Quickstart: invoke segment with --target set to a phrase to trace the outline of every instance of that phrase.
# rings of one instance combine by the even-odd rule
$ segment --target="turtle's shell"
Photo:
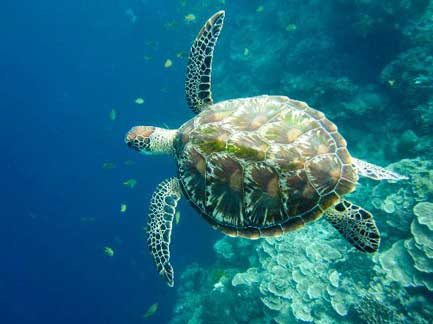
[[[298,229],[306,223],[318,219],[327,208],[335,204],[341,196],[353,190],[358,178],[356,170],[352,166],[351,157],[346,148],[346,140],[337,132],[337,127],[320,112],[309,107],[306,103],[279,96],[260,96],[256,97],[224,101],[213,105],[180,127],[174,143],[180,179],[186,196],[208,222],[228,235],[255,238],[262,236],[274,236]]]

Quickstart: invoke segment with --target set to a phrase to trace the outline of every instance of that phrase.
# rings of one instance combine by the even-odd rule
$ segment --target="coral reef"
[[[421,202],[414,206],[413,212],[415,216],[411,224],[411,238],[406,240],[401,240],[393,244],[391,248],[379,256],[378,260],[381,266],[390,278],[401,283],[404,287],[426,287],[429,291],[433,291],[433,203],[429,202]]]
[[[279,238],[264,240],[258,250],[262,273],[259,285],[262,301],[265,306],[273,315],[274,320],[279,323],[288,323],[297,321],[316,322],[326,321],[331,322],[339,321],[348,314],[356,299],[352,298],[362,287],[350,278],[345,271],[348,266],[347,261],[353,254],[349,251],[351,247],[327,224],[322,222],[308,227],[299,232],[286,235]],[[363,262],[368,262],[368,257],[362,256]],[[310,239],[314,236],[314,242]]]
[[[411,181],[400,183],[398,191],[395,184],[383,182],[367,186],[370,191],[360,190],[352,195],[351,199],[369,201],[385,240],[392,242],[383,245],[381,252],[372,257],[358,252],[350,245],[323,219],[300,230],[277,238],[271,238],[255,241],[225,237],[215,243],[216,260],[212,268],[203,269],[196,265],[189,268],[182,274],[178,291],[179,296],[172,323],[223,323],[230,320],[235,323],[247,323],[254,319],[259,323],[327,323],[331,322],[348,323],[360,321],[367,323],[429,323],[433,317],[433,306],[427,302],[433,295],[433,203],[425,200],[432,198],[432,162],[419,159],[406,159],[390,165],[390,169],[411,176]],[[215,317],[216,305],[225,312]]]
[[[252,323],[254,324],[267,323],[262,304],[258,296],[258,291],[249,290],[235,287],[231,284],[231,280],[237,276],[237,269],[231,268],[222,268],[218,266],[208,269],[201,268],[197,264],[193,264],[182,273],[180,280],[180,285],[177,292],[178,296],[173,318],[170,324],[183,323]],[[218,256],[218,262],[224,262],[224,256],[221,260]]]

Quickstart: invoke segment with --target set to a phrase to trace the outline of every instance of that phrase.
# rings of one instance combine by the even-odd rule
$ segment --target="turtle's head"
[[[171,154],[173,151],[173,141],[177,130],[173,130],[165,129],[157,127],[149,126],[136,126],[131,128],[125,137],[125,143],[131,148],[142,154],[150,155],[161,154]]]

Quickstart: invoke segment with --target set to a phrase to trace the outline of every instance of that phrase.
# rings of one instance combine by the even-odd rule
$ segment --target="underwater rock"
[[[407,156],[412,155],[412,156],[421,151],[422,151],[422,149],[419,144],[420,140],[418,136],[414,131],[409,129],[409,130],[404,131],[399,140],[397,143],[396,151],[397,150],[399,156]]]
[[[422,132],[424,136],[428,137],[427,138],[428,143],[431,143],[431,141],[430,131],[433,127],[433,98],[428,100],[427,102],[417,106],[415,109],[416,115],[416,123],[420,132]],[[424,145],[427,149],[430,145]],[[425,151],[428,152],[428,150]]]
[[[353,118],[355,116],[365,116],[379,113],[383,111],[387,107],[388,103],[385,96],[381,93],[375,89],[373,85],[371,85],[364,88],[361,88],[358,94],[347,102],[343,103],[344,107],[346,111],[345,113]]]
[[[247,275],[242,278],[234,276],[241,271],[235,268],[228,268],[216,262],[211,268],[203,268],[195,264],[190,265],[181,275],[177,292],[177,299],[171,324],[186,323],[266,323],[262,305],[259,296],[259,290],[251,285],[239,283],[235,286],[231,284],[237,280],[243,281],[247,277],[246,281],[253,280],[254,274],[254,269],[250,270]],[[220,259],[221,262],[227,262],[223,259]],[[229,241],[225,243],[231,244]]]
[[[324,111],[330,117],[340,116],[344,114],[345,106],[345,102],[351,101],[360,91],[359,87],[346,77],[338,77],[324,76],[312,78],[286,73],[282,78],[281,83],[284,93],[288,93],[291,97],[303,100],[307,100],[310,106]],[[323,106],[327,108],[322,108]]]
[[[413,108],[419,105],[424,104],[431,99],[431,89],[433,86],[433,56],[423,47],[418,46],[418,47],[411,48],[401,54],[393,61],[388,64],[383,70],[380,77],[383,84],[388,84],[391,79],[394,83],[392,89],[399,97],[403,104]]]
[[[372,37],[385,31],[390,34],[400,32],[401,26],[421,16],[430,1],[426,0],[396,0],[386,1],[366,0],[339,0],[334,2],[334,9],[341,14],[345,14],[346,19],[351,23],[345,27],[353,34],[357,35],[362,38]],[[394,24],[396,20],[400,24]]]

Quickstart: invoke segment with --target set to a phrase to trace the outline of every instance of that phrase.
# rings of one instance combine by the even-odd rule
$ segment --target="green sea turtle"
[[[346,147],[346,142],[333,123],[328,120],[323,113],[310,107],[306,103],[283,96],[261,96],[229,100],[214,104],[211,93],[211,72],[213,51],[223,25],[224,11],[219,11],[211,17],[201,29],[190,50],[185,86],[187,103],[196,116],[177,129],[171,130],[148,126],[133,127],[126,135],[125,142],[133,149],[144,154],[171,154],[177,162],[178,176],[166,180],[159,184],[151,199],[148,223],[148,244],[159,273],[171,287],[174,283],[174,273],[170,261],[170,245],[172,225],[179,199],[184,195],[203,218],[215,228],[228,235],[253,239],[279,235],[302,228],[305,224],[317,220],[322,214],[356,248],[365,252],[375,252],[379,247],[380,235],[371,214],[364,209],[344,199],[344,195],[353,191],[360,175],[379,180],[384,179],[400,180],[406,177],[352,157]]]

